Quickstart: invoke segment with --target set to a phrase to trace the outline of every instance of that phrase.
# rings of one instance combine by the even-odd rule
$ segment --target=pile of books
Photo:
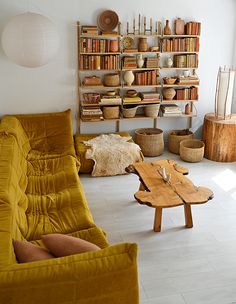
[[[108,39],[104,39],[83,38],[80,42],[80,46],[81,52],[86,53],[90,53],[94,52],[97,53],[101,52],[102,53],[106,52],[110,52],[111,45],[111,41],[113,40]]]
[[[157,85],[157,70],[151,70],[153,71],[137,72],[135,74],[135,84],[138,85]]]
[[[98,34],[98,27],[96,26],[82,26],[81,29],[82,34],[86,35],[97,36]]]
[[[153,103],[160,102],[160,95],[159,93],[151,92],[143,92],[142,94],[141,92],[142,102]]]
[[[137,68],[137,61],[135,56],[126,56],[125,58],[124,56],[123,63],[123,68],[127,69],[131,68],[129,69],[133,68]]]
[[[107,55],[103,56],[95,55],[81,55],[80,58],[80,69],[83,70],[93,70],[108,69],[112,69],[116,70],[120,68],[119,63],[120,63],[119,59],[119,55]]]
[[[198,36],[197,38],[190,37],[192,38],[176,38],[164,39],[162,45],[162,51],[165,52],[198,52],[199,50],[199,40]]]
[[[201,23],[199,22],[192,21],[185,24],[185,34],[188,35],[200,35],[201,31]]]
[[[118,95],[113,96],[103,95],[100,99],[100,100],[99,104],[102,105],[121,105],[122,101],[121,97]]]
[[[192,88],[176,89],[176,100],[197,100],[198,98],[198,88],[196,87],[190,87]]]
[[[124,49],[124,53],[134,53],[138,52],[138,49],[136,48],[126,48],[128,49]]]
[[[96,120],[102,120],[103,118],[103,114],[100,108],[98,107],[90,107],[88,108],[82,108],[81,115],[81,119],[85,121]]]
[[[173,59],[174,63],[174,67],[179,68],[197,68],[198,66],[198,54],[188,54],[186,55],[174,55]]]
[[[132,97],[126,96],[123,98],[123,102],[124,104],[127,103],[136,103],[141,102],[141,97],[137,96]]]
[[[159,57],[150,57],[146,58],[146,68],[157,68],[159,67],[159,63],[160,59]]]
[[[199,79],[198,77],[193,75],[194,76],[187,76],[189,77],[182,76],[178,77],[176,81],[176,84],[181,85],[199,85]]]
[[[179,106],[175,104],[167,104],[165,105],[161,105],[161,112],[163,117],[181,116],[182,114],[182,112]]]

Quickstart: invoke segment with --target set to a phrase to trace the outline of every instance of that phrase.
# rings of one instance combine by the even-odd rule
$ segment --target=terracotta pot
[[[164,99],[168,100],[172,100],[176,94],[176,92],[174,88],[165,88],[164,90],[163,88],[163,93]]]
[[[148,48],[147,43],[147,38],[145,37],[141,37],[143,38],[139,38],[138,47],[138,51],[141,52],[146,52]]]

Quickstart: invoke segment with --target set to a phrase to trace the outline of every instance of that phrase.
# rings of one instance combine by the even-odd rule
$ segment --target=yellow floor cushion
[[[83,141],[87,141],[101,134],[78,134],[76,135],[75,136],[75,145],[76,153],[78,157],[81,164],[79,172],[82,173],[91,173],[93,169],[94,163],[94,161],[90,159],[86,159],[85,156],[86,152],[88,148],[84,143],[83,145]],[[115,133],[114,131],[114,134],[118,134],[121,136],[131,137],[129,136],[131,135],[127,132],[121,132]]]

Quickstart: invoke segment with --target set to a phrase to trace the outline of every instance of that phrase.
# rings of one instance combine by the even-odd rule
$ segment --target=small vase
[[[174,88],[165,88],[163,91],[163,95],[166,100],[172,100],[176,94],[176,92]]]
[[[141,37],[139,38],[138,47],[138,51],[141,52],[146,52],[148,48],[147,43],[147,38],[145,37]]]
[[[138,68],[142,68],[144,64],[144,60],[142,56],[142,54],[141,54],[137,56],[137,62]]]
[[[188,115],[191,113],[191,107],[190,103],[187,103],[185,107],[185,114]]]
[[[171,35],[171,29],[169,25],[169,20],[166,20],[166,24],[164,28],[164,35]]]
[[[168,69],[169,67],[170,69],[173,65],[173,61],[171,57],[168,57],[166,61]]]
[[[124,74],[124,80],[127,86],[131,86],[133,82],[135,77],[134,76],[133,72],[130,70],[128,72],[127,70]]]

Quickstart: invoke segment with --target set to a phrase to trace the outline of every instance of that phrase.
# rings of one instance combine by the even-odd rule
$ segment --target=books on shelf
[[[143,102],[149,102],[151,103],[156,102],[160,102],[160,95],[159,93],[151,92],[143,92],[142,94],[141,92],[141,97]]]
[[[159,66],[160,58],[159,56],[157,57],[147,57],[145,61],[145,64],[146,68],[158,68]]]
[[[176,100],[197,100],[198,98],[198,88],[196,87],[192,87],[190,88],[176,89]]]
[[[179,68],[197,68],[198,66],[198,54],[175,54],[173,57],[173,59],[174,67]]]
[[[80,58],[80,69],[83,70],[93,70],[108,69],[112,69],[116,70],[120,69],[120,60],[119,55],[81,55]]]
[[[100,99],[100,100],[99,104],[102,105],[121,105],[122,101],[121,97],[118,95],[113,96],[103,95]]]
[[[190,38],[167,38],[163,39],[162,44],[162,51],[165,52],[199,52],[199,37],[194,38],[192,37]]]
[[[85,38],[81,38],[80,44],[80,48],[81,52],[86,53],[101,53],[110,52],[111,50],[111,41],[114,41],[110,39],[103,39]]]
[[[201,33],[201,24],[200,22],[190,21],[192,22],[187,22],[185,25],[185,34],[188,35],[200,35]]]
[[[196,76],[192,76],[184,77],[186,76],[181,76],[177,78],[176,83],[176,84],[181,85],[199,85],[199,78]]]
[[[157,70],[152,70],[150,71],[141,72],[137,72],[133,75],[135,75],[135,85],[156,85],[158,84],[157,75],[158,77]]]
[[[163,104],[165,105],[161,105],[161,113],[163,117],[175,116],[179,116],[183,114],[182,113],[181,109],[178,105],[174,104]]]
[[[84,120],[91,120],[96,119],[100,120],[103,119],[103,114],[100,108],[98,107],[92,107],[88,108],[82,108],[81,113],[81,118]]]

